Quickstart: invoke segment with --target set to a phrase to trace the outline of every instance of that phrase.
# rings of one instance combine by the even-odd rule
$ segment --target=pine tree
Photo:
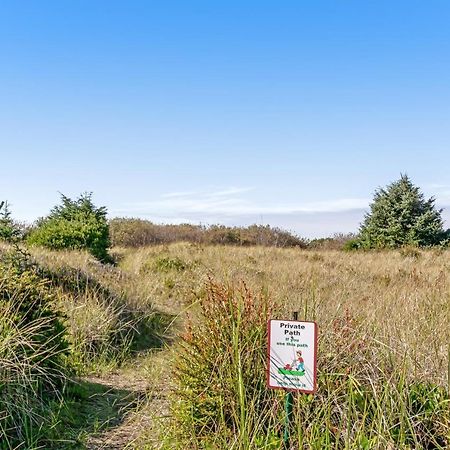
[[[401,175],[400,179],[392,183],[385,188],[381,188],[375,192],[373,202],[370,206],[370,210],[360,228],[360,245],[364,248],[396,248],[407,245],[424,247],[442,244],[448,237],[448,232],[444,231],[441,215],[442,210],[435,209],[435,200],[432,196],[427,201],[418,187],[413,184],[407,175]]]
[[[0,201],[0,240],[11,242],[19,238],[20,233],[20,229],[11,217],[11,213],[8,202],[4,201]]]

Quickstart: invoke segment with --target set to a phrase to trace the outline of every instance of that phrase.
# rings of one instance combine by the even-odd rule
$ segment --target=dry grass
[[[442,439],[449,434],[448,400],[434,398],[434,385],[448,390],[448,365],[450,290],[450,251],[399,251],[356,253],[254,247],[250,248],[203,246],[178,244],[133,250],[118,250],[122,268],[140,280],[138,288],[165,309],[184,317],[187,311],[192,317],[197,315],[201,301],[205,296],[205,284],[210,276],[220,283],[235,284],[243,279],[253,292],[267,292],[278,307],[278,317],[290,317],[291,311],[299,311],[301,319],[318,321],[319,329],[319,373],[321,377],[319,392],[312,403],[303,403],[304,397],[298,398],[300,412],[296,417],[302,424],[297,437],[303,448],[422,448],[426,445],[436,445],[429,448],[445,448]],[[155,262],[162,259],[183,262],[183,270],[161,270]],[[216,437],[212,448],[243,448],[238,436],[234,442]],[[430,420],[421,402],[432,403],[440,415]],[[199,441],[190,440],[190,448],[202,448]],[[249,448],[269,448],[268,443],[260,447],[248,437],[252,443]],[[312,423],[307,431],[303,429],[305,421]],[[358,408],[361,401],[365,404],[363,413]],[[322,441],[325,431],[332,437]]]
[[[136,250],[117,250],[123,259],[121,265],[124,270],[142,278],[135,287],[157,304],[174,313],[182,311],[203,294],[206,280],[211,275],[216,281],[237,282],[243,279],[252,290],[266,289],[272,298],[281,305],[288,316],[291,311],[299,311],[303,320],[317,320],[323,340],[335,328],[338,320],[351,318],[367,340],[367,344],[380,343],[388,348],[403,361],[406,357],[414,368],[414,376],[432,381],[442,386],[447,384],[450,298],[450,251],[423,251],[414,257],[405,256],[399,251],[362,253],[331,251],[312,252],[307,250],[264,248],[203,247],[187,244],[175,244]],[[177,258],[185,263],[188,269],[177,271],[143,273],[143,267],[162,257]]]
[[[91,357],[85,354],[92,348],[97,362],[90,369],[110,368],[122,360],[121,351],[128,353],[132,347],[131,336],[151,336],[160,342],[145,343],[145,348],[160,345],[168,328],[178,329],[181,337],[188,315],[199,330],[205,323],[204,300],[208,298],[208,281],[211,277],[220,286],[236,286],[243,281],[256,298],[271,298],[276,317],[290,317],[292,311],[299,311],[299,318],[318,321],[319,329],[319,391],[315,397],[297,396],[295,449],[357,448],[368,449],[408,449],[435,448],[445,448],[443,435],[450,439],[449,407],[430,385],[448,390],[450,326],[450,251],[399,251],[354,253],[326,250],[319,251],[265,247],[229,247],[176,243],[137,249],[113,249],[118,267],[100,264],[87,254],[76,252],[50,252],[33,248],[33,256],[52,281],[55,296],[66,313],[72,342],[83,356],[79,362],[86,369]],[[281,403],[269,410],[245,398],[242,381],[231,379],[235,367],[221,368],[213,364],[208,383],[223,375],[236,384],[238,397],[229,392],[224,396],[216,388],[216,400],[233,403],[239,413],[239,420],[231,433],[227,422],[217,423],[219,432],[214,436],[190,436],[188,441],[169,441],[168,448],[193,448],[230,449],[277,448],[283,411],[280,392],[270,396]],[[149,404],[141,409],[148,430],[138,437],[139,419],[131,421],[122,430],[133,428],[133,439],[139,448],[160,448],[170,429],[164,417],[159,436],[150,412],[156,396],[158,407],[157,416],[167,416],[165,393],[161,396],[159,378],[169,377],[172,382],[172,371],[181,368],[177,361],[180,349],[177,343],[173,349],[149,360]],[[225,339],[214,342],[214,336],[202,345],[210,343],[213,351],[231,355],[227,363],[240,355],[239,333],[234,330],[235,343],[228,347]],[[264,354],[262,323],[256,321],[261,342],[255,344],[255,351]],[[138,325],[149,318],[152,329],[139,330]],[[98,349],[105,348],[105,360],[98,360]],[[420,406],[414,414],[410,408],[413,401]],[[135,367],[135,374],[145,375],[139,367]],[[239,402],[253,405],[247,411]],[[429,411],[422,411],[423,404],[431,405]],[[253,352],[251,344],[245,351]],[[201,388],[208,393],[208,385]]]

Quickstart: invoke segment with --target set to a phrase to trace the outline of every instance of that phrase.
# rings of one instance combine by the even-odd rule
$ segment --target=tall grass
[[[266,318],[256,312],[265,305],[274,318],[290,317],[292,311],[299,311],[301,318],[319,322],[319,388],[316,396],[296,395],[292,449],[443,449],[449,446],[450,420],[448,389],[448,332],[450,253],[446,251],[392,252],[353,253],[265,248],[218,248],[177,244],[173,246],[139,250],[133,254],[123,251],[123,265],[137,271],[161,257],[180,259],[190,268],[180,272],[154,272],[154,291],[163,302],[178,299],[180,312],[187,308],[194,319],[167,370],[173,368],[176,379],[173,434],[167,448],[250,448],[280,448],[283,428],[283,393],[266,390],[265,379]],[[235,288],[243,278],[249,292],[267,292],[263,299],[254,294],[251,311],[235,315],[235,311],[245,311],[245,294]],[[212,273],[218,284],[208,287],[207,280]],[[176,283],[169,288],[163,283],[169,275]]]
[[[152,300],[141,293],[136,287],[136,280],[116,267],[100,263],[87,253],[69,252],[52,252],[34,249],[33,256],[39,265],[40,273],[48,280],[54,292],[58,294],[58,308],[65,312],[69,339],[71,346],[71,360],[80,374],[95,371],[103,371],[119,365],[134,351],[142,347],[160,346],[166,338],[164,331],[170,320],[168,316],[160,313],[153,307]]]
[[[205,297],[201,302],[201,319],[196,326],[191,323],[184,334],[175,359],[175,370],[174,374],[179,386],[174,395],[175,402],[174,409],[176,425],[181,446],[195,443],[208,442],[213,435],[225,445],[229,440],[236,440],[235,448],[247,449],[255,439],[259,439],[265,436],[267,425],[266,415],[275,397],[274,393],[265,390],[264,363],[266,358],[264,342],[266,322],[272,312],[272,308],[264,293],[255,296],[243,285],[237,289],[210,283]]]
[[[65,383],[68,370],[66,359],[68,353],[64,330],[60,315],[54,308],[54,297],[48,288],[48,284],[41,280],[32,269],[28,267],[23,255],[15,253],[2,254],[0,266],[0,448],[5,449],[20,447],[35,448],[49,426],[48,413],[51,402],[58,399]]]
[[[74,417],[77,409],[83,411],[77,377],[91,372],[104,372],[119,365],[138,351],[161,345],[165,338],[164,331],[171,318],[156,311],[149,298],[139,297],[135,281],[126,276],[120,269],[100,263],[87,253],[73,252],[56,252],[34,249],[31,254],[21,248],[0,247],[0,449],[68,448],[76,443],[83,427]]]

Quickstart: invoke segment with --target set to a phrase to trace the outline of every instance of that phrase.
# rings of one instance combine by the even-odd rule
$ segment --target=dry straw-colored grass
[[[447,384],[450,298],[450,251],[426,251],[409,253],[400,251],[366,252],[315,251],[256,247],[250,248],[210,246],[204,247],[187,244],[175,244],[170,246],[154,247],[136,250],[117,250],[123,259],[121,266],[140,280],[134,288],[142,291],[157,304],[173,312],[182,311],[202,295],[207,277],[212,276],[216,281],[237,282],[243,279],[252,290],[267,290],[276,303],[281,304],[287,317],[293,311],[298,311],[303,320],[316,320],[323,339],[336,328],[340,320],[350,320],[352,324],[342,325],[356,327],[369,347],[372,343],[389,348],[394,356],[403,362],[407,359],[411,363],[415,377],[432,381],[443,386]],[[152,263],[162,257],[177,258],[185,263],[186,270],[162,272],[152,268]]]
[[[155,303],[185,318],[186,311],[195,320],[205,320],[205,315],[198,310],[207,294],[208,277],[226,285],[237,285],[243,280],[251,291],[267,293],[277,307],[277,317],[290,317],[293,311],[298,311],[301,319],[317,321],[319,328],[319,392],[312,402],[303,397],[297,398],[297,448],[445,448],[450,428],[448,402],[442,395],[443,389],[448,389],[448,363],[450,290],[449,278],[450,252],[434,250],[422,251],[412,250],[369,252],[314,251],[291,249],[204,246],[177,244],[133,250],[116,250],[122,259],[121,266],[139,281],[136,287],[153,299]],[[260,427],[252,431],[246,428],[244,438],[238,424],[234,423],[234,438],[217,432],[207,448],[276,448],[279,429],[273,428],[274,437]],[[191,437],[188,441],[169,444],[169,448],[204,448],[206,436]],[[282,410],[262,411],[272,425],[281,418]],[[206,419],[197,410],[196,417],[178,417],[178,427],[183,420],[187,424]],[[216,352],[232,352],[225,341],[221,344],[212,343]],[[239,403],[238,398],[224,392],[221,401]],[[227,428],[230,424],[220,422],[221,411],[217,411],[217,430]],[[224,368],[212,374],[210,380],[223,375]],[[247,417],[247,421],[262,424],[256,417]],[[195,381],[189,380],[185,389],[192,388]],[[249,414],[257,414],[257,404]],[[262,350],[255,347],[255,356]]]

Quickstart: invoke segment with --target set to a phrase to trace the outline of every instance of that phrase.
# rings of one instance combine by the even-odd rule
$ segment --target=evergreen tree
[[[441,215],[442,210],[436,209],[434,197],[426,200],[418,187],[413,184],[407,175],[401,175],[400,179],[392,183],[385,188],[381,188],[375,192],[373,202],[370,206],[370,210],[360,228],[360,235],[359,244],[364,248],[395,248],[407,245],[424,247],[442,244],[448,237],[448,232],[444,231]]]
[[[8,203],[5,201],[0,201],[0,239],[5,241],[12,242],[20,237],[20,229],[18,225],[14,221],[11,216],[11,212]]]

